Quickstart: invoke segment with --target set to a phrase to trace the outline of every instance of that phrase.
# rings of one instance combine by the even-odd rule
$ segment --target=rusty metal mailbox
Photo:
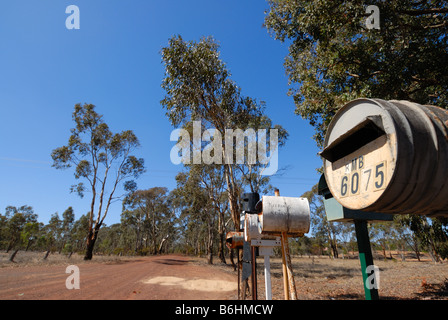
[[[278,235],[284,232],[291,236],[303,236],[304,234],[309,232],[310,224],[310,209],[308,200],[305,198],[292,197],[274,196],[262,196],[262,213],[259,218],[261,233],[266,234]]]
[[[448,216],[448,189],[445,185],[448,177],[448,111],[439,107],[422,105],[406,101],[387,101],[379,99],[357,99],[348,103],[337,112],[329,126],[321,155],[324,159],[324,172],[327,183],[332,195],[343,207],[355,210],[372,211],[386,213],[414,213],[432,216]]]
[[[243,232],[233,231],[226,233],[226,246],[230,249],[239,249],[243,248],[244,239],[244,235]]]

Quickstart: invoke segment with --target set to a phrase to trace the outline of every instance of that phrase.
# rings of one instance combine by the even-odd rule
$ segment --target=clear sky
[[[266,101],[266,113],[275,123],[283,126],[290,134],[287,143],[279,152],[279,166],[287,169],[282,177],[273,177],[272,182],[283,196],[299,196],[310,189],[320,179],[315,169],[322,164],[313,137],[314,129],[293,112],[295,108],[292,98],[287,96],[288,84],[283,65],[288,49],[287,45],[273,39],[262,25],[268,4],[262,0],[190,0],[69,0],[15,0],[2,2],[0,16],[0,214],[9,205],[17,206],[28,205],[33,207],[39,221],[46,223],[54,212],[61,214],[69,205],[74,208],[76,219],[89,211],[89,194],[82,199],[68,191],[71,185],[77,183],[70,169],[63,171],[52,168],[51,151],[67,143],[73,123],[71,117],[75,103],[93,103],[113,132],[132,129],[142,144],[136,155],[145,159],[147,172],[136,181],[140,190],[162,185],[172,191],[175,186],[175,176],[183,167],[170,162],[170,150],[176,144],[170,140],[171,126],[160,103],[165,93],[160,87],[164,74],[160,51],[174,34],[179,34],[186,40],[198,40],[203,36],[213,36],[220,44],[221,57],[232,74],[232,78],[242,89],[243,95]],[[68,5],[77,5],[80,11],[80,29],[67,30],[65,22],[68,16],[65,12]],[[121,203],[115,203],[105,221],[109,225],[120,221]]]

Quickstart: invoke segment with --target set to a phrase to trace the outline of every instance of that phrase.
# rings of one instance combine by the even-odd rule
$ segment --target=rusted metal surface
[[[244,238],[243,232],[239,232],[233,231],[232,232],[228,232],[226,235],[226,246],[230,249],[238,249],[243,248]]]
[[[339,203],[348,209],[389,213],[413,213],[431,216],[448,216],[448,190],[446,183],[448,176],[448,111],[434,106],[425,106],[407,101],[387,101],[379,99],[358,99],[348,103],[337,112],[329,126],[321,155],[324,159],[324,173],[330,191]]]

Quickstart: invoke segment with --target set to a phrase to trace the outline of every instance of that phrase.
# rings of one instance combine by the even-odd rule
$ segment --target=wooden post
[[[289,285],[287,267],[286,259],[285,244],[285,240],[282,232],[281,239],[282,261],[283,280],[285,300],[289,300]],[[278,189],[274,189],[275,196],[279,196],[280,194]]]
[[[297,300],[296,286],[295,285],[294,277],[291,260],[289,251],[288,236],[286,232],[282,232],[282,237],[284,246],[284,250],[286,259],[286,265],[288,280],[290,295],[291,300]]]
[[[289,251],[288,236],[286,232],[282,232],[281,235],[282,254],[283,274],[285,300],[289,300],[290,298],[293,300],[297,300],[297,296],[294,278],[291,260]],[[274,192],[276,196],[280,196],[279,190],[275,188]]]
[[[281,240],[282,258],[282,262],[283,278],[284,290],[285,300],[289,300],[289,285],[287,269],[286,264],[286,257],[284,241],[285,241],[283,236],[282,234]]]

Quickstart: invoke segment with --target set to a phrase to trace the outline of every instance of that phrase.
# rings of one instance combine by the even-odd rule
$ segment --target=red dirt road
[[[66,265],[7,268],[0,269],[0,300],[105,300],[109,299],[124,300],[211,300],[232,299],[237,296],[237,276],[226,272],[205,266],[192,264],[187,257],[175,255],[165,255],[167,256],[144,257],[133,260],[108,263],[82,263],[78,264],[80,277],[80,289],[67,289],[66,280],[72,274],[66,273]]]

